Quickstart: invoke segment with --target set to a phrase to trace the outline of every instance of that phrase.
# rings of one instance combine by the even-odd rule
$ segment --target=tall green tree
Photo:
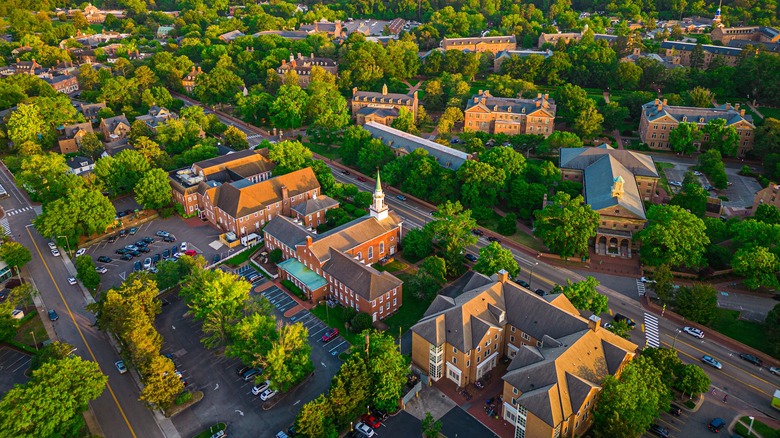
[[[479,161],[467,160],[457,171],[457,177],[462,182],[461,189],[461,198],[466,206],[474,207],[489,207],[495,204],[506,183],[506,173],[503,169],[494,167],[484,162]]]
[[[308,329],[300,323],[285,325],[278,330],[278,338],[272,345],[266,357],[267,366],[264,374],[272,383],[273,387],[282,391],[287,391],[297,383],[305,379],[314,369],[311,359],[311,346],[308,341]]]
[[[457,273],[461,264],[462,251],[467,247],[473,245],[477,242],[477,237],[470,232],[476,227],[476,222],[471,216],[471,210],[464,210],[459,201],[453,203],[448,201],[439,205],[437,212],[433,215],[435,220],[429,224],[433,233],[433,239],[441,245],[447,265],[448,273]]]
[[[148,171],[136,184],[134,188],[136,201],[146,209],[159,209],[170,204],[172,200],[172,190],[169,181],[168,175],[163,169],[155,168]]]
[[[385,410],[396,409],[398,400],[402,395],[403,389],[407,381],[406,376],[409,369],[409,360],[401,354],[392,336],[386,333],[371,330],[363,333],[364,339],[369,346],[362,345],[354,354],[365,354],[368,369],[371,380],[371,394],[373,398],[372,406]]]
[[[293,129],[298,128],[302,125],[305,118],[307,107],[309,103],[309,96],[298,85],[282,85],[280,88],[276,98],[270,106],[271,120],[275,127],[283,129]]]
[[[346,426],[349,419],[356,418],[366,411],[367,407],[371,402],[370,386],[365,383],[370,381],[370,376],[364,358],[358,355],[353,355],[342,365],[337,374],[333,377],[328,397],[335,422],[340,428]]]
[[[224,105],[222,104],[233,102],[234,97],[242,88],[244,84],[240,77],[228,69],[220,67],[216,67],[209,72],[201,74],[196,77],[194,92],[195,96],[201,101],[209,105]]]
[[[709,390],[711,384],[711,380],[705,371],[699,366],[695,364],[684,364],[678,371],[679,375],[676,384],[679,390],[684,394],[688,394],[690,399],[695,395],[701,394]]]
[[[46,204],[66,196],[71,189],[83,185],[83,179],[68,173],[69,168],[66,163],[64,156],[60,154],[47,153],[29,156],[22,160],[21,169],[16,176],[17,184],[26,190],[32,200]]]
[[[759,204],[754,213],[753,218],[755,220],[769,224],[780,224],[780,209],[773,205],[763,203]]]
[[[433,231],[431,227],[426,226],[422,228],[413,228],[408,230],[403,237],[403,241],[404,257],[408,258],[411,261],[421,260],[431,254],[432,250],[432,241]]]
[[[6,262],[8,266],[16,269],[20,269],[32,260],[30,251],[20,243],[8,240],[0,244],[0,259]]]
[[[670,147],[674,151],[684,155],[689,155],[696,151],[697,147],[693,144],[702,136],[696,124],[688,122],[680,122],[675,128],[670,131],[669,136]]]
[[[246,133],[231,125],[227,129],[223,134],[222,138],[226,146],[236,150],[244,150],[249,147]]]
[[[421,425],[422,429],[422,433],[425,438],[438,438],[442,427],[441,421],[434,419],[430,412],[426,412],[425,418],[422,421]]]
[[[175,373],[176,368],[173,362],[167,357],[158,354],[153,356],[147,366],[148,368],[143,375],[143,381],[144,385],[139,399],[153,406],[165,409],[172,405],[177,396],[184,390],[184,386],[181,380]]]
[[[76,258],[74,261],[77,271],[77,279],[81,281],[86,288],[90,290],[96,290],[100,283],[100,275],[96,272],[94,263],[91,256],[85,254]]]
[[[288,140],[273,144],[269,148],[269,153],[268,158],[278,165],[275,174],[280,175],[304,168],[308,162],[312,159],[312,152],[299,141],[292,141]]]
[[[15,111],[10,114],[6,125],[8,139],[16,145],[20,145],[25,142],[30,141],[41,144],[43,139],[48,133],[48,127],[45,120],[41,114],[39,108],[33,104],[20,104]]]
[[[694,107],[707,108],[712,107],[712,94],[709,89],[698,86],[689,91],[689,95],[691,102]]]
[[[575,132],[582,138],[591,139],[602,131],[602,125],[604,121],[604,117],[598,110],[595,104],[591,99],[591,103],[585,106],[577,115],[572,126]]]
[[[589,204],[585,204],[582,196],[572,197],[568,194],[560,192],[552,198],[552,202],[543,209],[534,212],[535,219],[535,229],[534,234],[541,239],[550,250],[558,254],[565,259],[576,254],[587,255],[589,239],[595,236],[599,221],[599,214],[593,211]]]
[[[608,296],[599,293],[596,289],[600,283],[594,277],[588,276],[583,280],[573,283],[567,278],[567,285],[563,287],[562,292],[572,303],[578,310],[587,310],[593,312],[596,316],[608,310]]]
[[[675,205],[666,206],[654,205],[647,211],[648,226],[635,235],[642,244],[642,260],[650,266],[658,266],[664,264],[671,266],[701,267],[704,263],[704,252],[709,242],[703,221],[692,214]]]
[[[296,429],[296,433],[307,438],[335,438],[339,436],[339,432],[334,424],[331,410],[332,406],[329,400],[324,394],[320,394],[317,398],[307,403],[302,407],[295,420]]]
[[[113,204],[96,189],[76,188],[70,191],[66,197],[55,200],[44,207],[43,213],[34,220],[34,224],[41,234],[45,236],[64,236],[72,242],[79,236],[105,232],[108,226],[115,222],[115,210]]]
[[[731,263],[735,273],[745,277],[744,283],[749,289],[754,290],[760,287],[775,288],[780,287],[777,276],[780,269],[780,261],[777,256],[766,247],[759,246],[742,248],[736,252]]]
[[[705,284],[695,284],[691,286],[680,287],[676,294],[676,307],[679,314],[688,319],[701,324],[709,324],[715,319],[717,312],[717,292],[712,286]]]
[[[673,301],[674,295],[674,278],[668,265],[664,264],[658,266],[653,273],[652,277],[655,282],[652,286],[661,301],[667,304],[671,304]]]
[[[480,248],[478,260],[473,267],[474,270],[488,276],[492,275],[503,269],[507,271],[513,279],[520,273],[520,268],[510,249],[503,248],[498,242],[492,242],[488,245]]]
[[[734,126],[727,126],[727,120],[718,118],[710,120],[702,129],[702,132],[707,135],[706,144],[707,147],[716,149],[724,156],[728,156],[732,157],[736,155],[739,144],[739,134]]]
[[[265,366],[265,356],[271,348],[272,343],[277,339],[276,320],[270,310],[270,304],[267,300],[263,300],[261,305],[257,306],[251,314],[240,319],[233,327],[230,334],[230,342],[226,348],[225,354],[229,357],[238,357],[243,364],[255,366]]]
[[[707,201],[709,197],[709,193],[698,184],[683,184],[683,190],[674,195],[669,203],[671,205],[676,205],[688,211],[692,214],[700,218],[703,218],[706,212]]]

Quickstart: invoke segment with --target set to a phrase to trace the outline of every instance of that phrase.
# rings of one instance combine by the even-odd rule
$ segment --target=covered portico
[[[627,231],[606,229],[598,228],[595,238],[595,252],[599,255],[628,258],[632,258],[632,233]]]

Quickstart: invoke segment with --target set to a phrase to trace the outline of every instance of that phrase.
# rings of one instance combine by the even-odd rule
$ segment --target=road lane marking
[[[29,227],[25,227],[26,230],[34,246],[36,251],[43,262],[44,266],[52,281],[66,309],[68,314],[71,318],[92,359],[98,366],[102,374],[103,371],[83,333],[72,312],[70,307],[66,301],[63,294],[54,278],[52,273],[48,265],[32,235]],[[107,379],[106,386],[109,392],[128,428],[131,434],[134,438],[138,438],[117,398],[110,384]]]

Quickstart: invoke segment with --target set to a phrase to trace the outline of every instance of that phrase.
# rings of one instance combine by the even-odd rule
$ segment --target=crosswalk
[[[638,293],[640,297],[645,295],[646,294],[645,283],[641,282],[640,280],[636,280],[637,287]]]
[[[6,211],[7,216],[13,216],[33,209],[35,208],[31,206],[27,206],[22,208]],[[37,206],[35,209],[37,214],[41,214],[36,210],[38,210]]]
[[[659,348],[660,346],[659,328],[658,323],[658,318],[654,315],[644,312],[645,329],[645,333],[646,343],[648,347]]]

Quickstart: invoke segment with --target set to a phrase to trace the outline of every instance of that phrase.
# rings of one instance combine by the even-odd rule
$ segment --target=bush
[[[633,131],[629,129],[627,129],[622,131],[621,130],[621,135],[630,137],[633,136]]]
[[[751,167],[747,165],[743,165],[738,173],[739,175],[744,176],[750,177],[755,175]]]
[[[516,222],[518,217],[513,213],[509,213],[500,220],[498,224],[498,232],[503,235],[507,236],[515,234],[517,230]]]
[[[180,204],[175,202],[174,207],[173,207],[177,214],[183,217],[185,214],[185,212],[184,207]]]
[[[283,254],[281,250],[282,249],[276,248],[269,253],[269,262],[276,264],[282,261],[283,255]]]
[[[175,402],[176,405],[181,405],[190,401],[194,398],[193,397],[192,393],[188,391],[184,391],[176,397]]]
[[[344,321],[350,321],[356,316],[357,312],[353,307],[346,307],[343,313],[343,317]]]
[[[159,214],[161,218],[168,218],[172,216],[173,216],[174,212],[175,212],[173,207],[165,207],[159,210]],[[175,204],[178,205],[180,204]]]
[[[286,280],[281,280],[281,284],[288,290],[302,300],[307,300],[308,298],[300,288],[290,281],[285,279]]]
[[[352,332],[359,333],[367,329],[371,328],[373,321],[372,317],[367,313],[359,313],[353,317],[350,322],[350,329]]]
[[[764,188],[765,188],[769,185],[770,181],[765,176],[761,175],[757,177],[757,179],[760,185]]]

